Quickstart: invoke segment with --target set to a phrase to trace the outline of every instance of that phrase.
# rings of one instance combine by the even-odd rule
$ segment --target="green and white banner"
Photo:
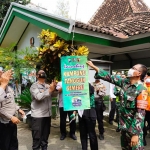
[[[65,57],[61,57],[61,70],[62,84],[63,102],[64,106],[64,110],[77,110],[90,109],[90,105],[89,90],[89,85],[88,80],[89,82],[88,73],[88,68],[86,63],[87,61],[87,57],[83,56],[63,56]]]

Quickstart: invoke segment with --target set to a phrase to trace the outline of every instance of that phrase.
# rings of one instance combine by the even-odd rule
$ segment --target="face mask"
[[[147,78],[145,81],[145,83],[150,83],[150,78]]]
[[[122,77],[120,75],[116,75],[116,78],[120,79]]]
[[[136,70],[132,69],[129,69],[127,76],[128,77],[134,77],[134,71]]]

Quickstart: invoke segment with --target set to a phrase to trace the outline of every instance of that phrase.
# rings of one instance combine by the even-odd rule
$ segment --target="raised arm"
[[[12,70],[9,70],[3,73],[1,73],[0,80],[0,102],[4,101],[6,98],[6,94],[5,90],[9,82],[12,77],[12,73],[13,75]]]
[[[123,82],[126,82],[128,80],[126,79],[116,78],[115,76],[111,76],[108,72],[104,70],[99,68],[96,66],[90,61],[88,61],[87,64],[96,71],[95,78],[96,79],[102,79],[106,81],[121,87],[123,86]]]

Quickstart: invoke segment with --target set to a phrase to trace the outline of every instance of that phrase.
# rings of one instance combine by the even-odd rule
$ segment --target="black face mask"
[[[45,79],[47,77],[45,72],[40,73],[38,74],[38,78],[44,78]]]

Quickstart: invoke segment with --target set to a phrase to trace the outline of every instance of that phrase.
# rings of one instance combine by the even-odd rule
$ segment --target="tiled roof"
[[[129,37],[121,32],[117,31],[113,28],[109,26],[95,26],[90,24],[86,24],[81,22],[76,22],[76,25],[74,25],[78,28],[81,28],[87,30],[101,33],[110,35],[121,38],[127,38]]]
[[[144,0],[105,0],[102,5],[101,5],[93,16],[88,23],[89,24],[86,24],[79,22],[76,23],[76,27],[94,31],[97,32],[108,34],[121,38],[127,38],[130,36],[136,35],[138,34],[145,33],[150,31],[150,10],[143,1]]]

